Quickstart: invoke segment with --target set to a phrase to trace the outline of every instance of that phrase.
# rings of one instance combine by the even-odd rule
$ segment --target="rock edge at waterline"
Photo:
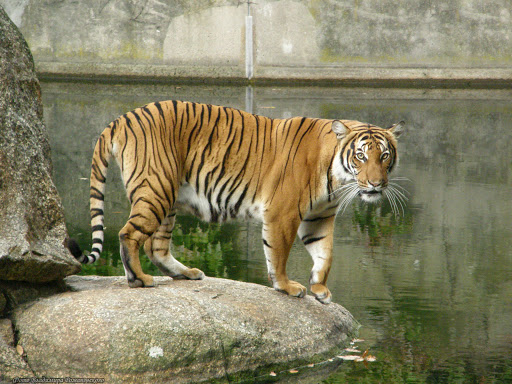
[[[86,277],[72,276],[64,279],[71,290],[19,306],[14,312],[12,318],[19,346],[23,349],[27,362],[36,377],[102,377],[107,383],[187,383],[215,379],[222,381],[246,379],[269,372],[269,367],[286,367],[299,361],[317,361],[342,349],[356,333],[358,325],[349,312],[338,304],[322,305],[310,296],[300,299],[287,296],[261,285],[215,278],[206,278],[201,281],[179,281],[164,277],[156,278],[156,288],[129,289],[124,277]]]

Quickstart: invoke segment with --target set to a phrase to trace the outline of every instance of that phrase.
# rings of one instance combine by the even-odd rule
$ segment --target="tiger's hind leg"
[[[161,219],[165,214],[155,209],[155,205],[147,202],[145,198],[135,196],[129,220],[119,233],[121,261],[122,260],[129,286],[133,288],[142,287],[150,287],[154,286],[153,276],[143,273],[139,257],[139,250],[146,240],[159,228]]]
[[[170,245],[171,237],[175,222],[176,213],[173,210],[162,222],[159,228],[151,237],[147,239],[144,245],[144,249],[146,254],[150,259],[154,265],[158,267],[162,273],[175,279],[186,279],[199,280],[204,278],[204,273],[200,270],[196,268],[188,268],[173,257],[170,252]]]

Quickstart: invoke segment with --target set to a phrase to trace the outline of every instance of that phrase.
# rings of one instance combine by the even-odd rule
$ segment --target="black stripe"
[[[127,247],[123,244],[121,244],[122,249],[121,254],[121,258],[126,274],[128,282],[134,282],[136,277],[135,273],[131,267],[130,260],[130,256]],[[124,234],[120,236],[122,242],[126,237],[126,234]]]
[[[105,140],[102,134],[98,139],[98,143],[97,143],[100,149],[99,154],[99,158],[103,164],[105,168],[108,167],[108,162],[107,164],[106,159],[103,158],[104,150],[105,143],[104,142]]]
[[[151,123],[149,124],[153,127],[156,127],[157,125],[153,115],[151,111],[151,110],[148,109],[148,105],[144,106],[141,110],[151,117],[152,125]],[[149,120],[146,115],[145,116],[149,123]]]
[[[299,132],[303,125],[306,120],[306,117],[303,117],[300,122],[299,126],[296,129],[295,135],[294,136],[290,145],[292,147],[294,143],[297,136],[298,136]],[[284,166],[283,171],[283,172],[286,171],[287,166],[290,160],[291,151],[291,147],[290,150],[287,155],[287,159]],[[288,136],[289,132],[286,133],[286,137],[284,143],[285,144],[286,144],[286,140]],[[292,124],[290,124],[287,131],[290,131],[290,129],[292,126]]]
[[[141,183],[140,185],[139,183],[131,192],[129,196],[129,200],[132,205],[133,198],[135,193],[138,189],[142,187]]]
[[[304,138],[310,131],[315,125],[315,124],[317,121],[317,119],[315,119],[311,121],[309,126],[308,127],[302,135],[296,146],[295,152],[292,159],[292,164],[294,163],[296,155],[297,155],[300,145]]]
[[[231,176],[220,188],[217,197],[217,204],[220,208],[221,206],[221,202],[223,195],[224,191],[227,186],[231,181]]]
[[[150,189],[161,199],[167,201],[170,207],[172,204],[170,198],[167,194],[166,191],[168,189],[166,189],[158,171],[151,167],[150,168],[150,169],[153,173],[154,177],[155,175],[157,180],[160,187],[161,191],[163,194],[163,196],[157,192],[153,185],[149,184]],[[161,207],[162,207],[164,214],[166,210],[160,202]]]
[[[329,216],[323,217],[317,217],[310,219],[304,219],[303,221],[309,222],[313,222],[327,219],[334,217],[335,216],[334,214]]]
[[[91,219],[93,219],[98,216],[103,216],[104,214],[104,213],[103,209],[95,208],[93,208],[90,210],[91,214]]]
[[[138,142],[137,135],[134,130],[132,126],[132,122],[126,116],[126,125],[130,130],[132,134],[135,138],[133,141],[135,146],[134,149],[134,153],[137,154],[138,152]],[[132,179],[135,175],[138,165],[138,156],[135,156],[135,165],[129,178],[128,179],[125,184],[125,188],[127,188]],[[146,141],[146,137],[145,133],[143,129],[141,129],[141,131],[144,137],[144,144]],[[127,135],[125,147],[125,149],[128,144],[128,137]],[[134,115],[135,116],[134,112],[130,112]],[[124,148],[123,150],[123,156],[124,154]],[[123,159],[124,161],[124,156]]]
[[[99,238],[94,238],[92,241],[93,244],[103,244],[103,240]]]
[[[153,240],[170,240],[172,237],[172,233],[168,232],[170,234],[166,235],[161,235],[155,236]]]
[[[205,184],[204,186],[205,192],[210,192],[210,197],[212,191],[209,191],[209,187],[208,189],[211,180],[212,180],[215,173],[220,165],[216,165],[211,171],[207,172],[206,176],[205,177]],[[211,189],[214,190],[215,188],[215,184],[214,187]],[[217,180],[220,178],[216,178]],[[210,201],[209,197],[208,200]]]
[[[103,183],[107,182],[106,181],[106,178],[100,169],[97,165],[98,164],[93,163],[92,166],[93,173],[95,174],[96,179]]]
[[[196,173],[197,177],[196,182],[196,189],[199,193],[200,191],[199,187],[200,179],[200,173],[202,169],[205,162],[204,159],[205,159],[206,151],[207,149],[211,154],[212,146],[212,140],[216,127],[218,130],[218,124],[220,120],[221,114],[219,108],[217,118],[214,124],[211,128],[211,131],[206,145],[202,152],[201,157],[201,161],[199,165]],[[206,188],[204,192],[206,193]]]
[[[104,226],[100,224],[101,225],[96,225],[91,228],[92,232],[99,231],[103,231],[104,227]]]
[[[248,190],[248,185],[246,185],[240,197],[236,203],[235,202],[234,209],[235,213],[237,214],[242,203]]]
[[[146,203],[149,207],[149,211],[153,213],[159,224],[160,225],[162,220],[160,215],[158,212],[158,207],[152,202],[141,196],[132,204],[132,207],[134,207],[140,202]],[[141,213],[137,213],[130,216],[130,220],[136,217],[141,217],[147,220],[149,219],[146,217]],[[162,206],[161,202],[156,199],[155,199],[160,205],[162,210],[164,210],[164,207]],[[165,210],[163,213],[164,215],[166,214]]]
[[[155,102],[154,104],[157,109],[158,109],[160,117],[162,118],[164,126],[166,126],[167,125],[166,120],[165,114],[161,106],[160,102]],[[175,112],[176,110],[176,104],[175,106]],[[173,101],[173,105],[175,102],[176,101]]]
[[[203,123],[205,111],[205,107],[204,105],[200,108],[202,108],[201,112],[200,117],[197,121],[193,128],[190,130],[188,139],[188,143],[187,147],[188,149],[191,148],[191,142],[193,138],[195,130],[203,125]]]
[[[305,245],[307,245],[317,241],[319,241],[325,238],[325,236],[321,236],[323,237],[310,238],[304,241],[303,239],[304,246]],[[306,235],[305,237],[307,237]]]
[[[90,197],[99,200],[104,201],[104,194],[96,188],[94,187],[89,188],[91,189]]]
[[[264,239],[262,239],[264,246],[265,246],[272,249],[272,245],[271,247],[270,244]]]
[[[231,184],[228,195],[227,196],[224,204],[226,208],[228,206],[231,199],[234,194],[243,181],[241,178],[235,186],[236,178]]]
[[[141,227],[135,224],[131,221],[128,221],[129,224],[137,231],[147,236],[151,236],[153,234],[151,233],[145,232]]]

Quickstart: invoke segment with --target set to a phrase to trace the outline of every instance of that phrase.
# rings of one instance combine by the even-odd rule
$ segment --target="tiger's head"
[[[389,183],[388,177],[398,162],[397,143],[396,139],[402,132],[405,124],[403,121],[386,129],[376,126],[356,121],[342,120],[334,120],[331,128],[338,138],[338,151],[333,166],[333,176],[344,184],[340,189],[342,193],[341,208],[345,208],[352,199],[358,196],[365,202],[376,202],[381,199],[382,195],[386,194],[392,205],[396,203],[397,193],[395,188],[389,188],[391,193],[386,193]]]

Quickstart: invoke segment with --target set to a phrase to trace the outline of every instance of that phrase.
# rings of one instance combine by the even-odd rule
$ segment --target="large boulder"
[[[310,296],[303,299],[290,297],[264,286],[222,279],[206,278],[201,281],[183,281],[162,277],[156,279],[158,286],[154,288],[129,289],[124,277],[83,277],[73,276],[64,279],[73,291],[58,294],[17,307],[12,318],[16,330],[18,346],[24,351],[26,359],[35,376],[101,378],[110,383],[191,383],[215,378],[222,382],[231,382],[269,374],[271,370],[283,369],[297,363],[307,364],[330,357],[339,352],[355,334],[358,325],[349,312],[337,304],[323,305]]]
[[[62,243],[67,235],[61,202],[52,180],[52,168],[48,135],[44,125],[40,86],[35,74],[32,56],[22,35],[0,6],[0,214],[0,280],[12,280],[32,282],[46,282],[59,279],[79,271],[80,265],[69,253]]]

